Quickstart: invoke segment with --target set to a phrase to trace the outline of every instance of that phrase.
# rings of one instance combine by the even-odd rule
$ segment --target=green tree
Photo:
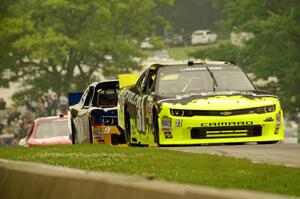
[[[169,20],[176,33],[181,34],[186,34],[186,36],[190,36],[193,31],[200,29],[215,29],[214,21],[221,18],[221,13],[213,7],[212,0],[174,0],[174,5],[171,7],[167,6],[163,6],[160,8],[160,12],[165,18]]]
[[[99,73],[102,72],[104,76],[115,78],[118,73],[141,69],[133,58],[141,56],[138,43],[142,39],[156,31],[162,24],[166,24],[165,20],[157,14],[157,7],[163,4],[171,5],[173,0],[130,0],[126,1],[120,0],[16,0],[1,0],[0,29],[0,73],[1,77],[0,86],[7,86],[9,82],[18,81],[22,83],[22,88],[16,96],[21,99],[26,95],[40,95],[51,90],[58,93],[84,89],[92,81],[99,80]]]
[[[300,47],[299,43],[300,39],[300,4],[298,0],[261,0],[257,1],[249,0],[215,0],[216,7],[227,15],[227,19],[221,22],[222,26],[230,30],[234,30],[242,32],[250,32],[254,33],[255,37],[247,42],[244,46],[238,48],[236,55],[237,64],[238,64],[249,71],[253,72],[259,77],[265,78],[269,76],[275,76],[279,79],[277,91],[281,98],[284,107],[291,111],[299,111],[300,107],[300,75],[299,71],[300,67]],[[221,46],[218,51],[227,49]]]

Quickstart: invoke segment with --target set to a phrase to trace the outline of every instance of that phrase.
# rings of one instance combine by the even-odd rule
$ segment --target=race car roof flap
[[[137,74],[133,74],[133,73],[131,74],[119,74],[119,88],[122,89],[120,88],[131,86],[135,84],[138,79],[139,76]]]

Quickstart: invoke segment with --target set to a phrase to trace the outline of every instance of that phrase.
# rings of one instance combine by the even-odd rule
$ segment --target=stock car
[[[28,132],[21,145],[30,147],[33,146],[60,145],[67,145],[72,144],[71,139],[70,141],[71,128],[69,123],[69,119],[67,115],[60,115],[58,116],[40,117],[34,120],[34,121],[28,131]]]
[[[86,143],[95,144],[100,143],[111,144],[115,145],[116,144],[123,143],[125,139],[123,134],[118,130],[117,125],[118,124],[117,117],[117,101],[119,86],[118,80],[108,80],[110,81],[95,82],[89,85],[87,89],[86,89],[78,103],[74,105],[69,107],[71,115],[72,136],[72,140],[73,144],[82,144]]]
[[[226,143],[244,143],[249,142],[266,143],[275,143],[284,139],[283,111],[280,104],[278,97],[265,91],[258,90],[253,84],[246,74],[238,67],[232,64],[226,62],[210,61],[185,62],[185,63],[163,64],[156,64],[152,65],[142,73],[135,83],[124,87],[120,85],[121,88],[118,99],[118,120],[120,128],[125,131],[126,139],[128,144],[153,145],[184,145]]]

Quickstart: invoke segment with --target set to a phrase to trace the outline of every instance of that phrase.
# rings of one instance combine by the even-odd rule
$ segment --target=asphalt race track
[[[290,167],[300,167],[300,144],[292,143],[279,143],[277,144],[271,144],[261,145],[255,144],[233,145],[218,145],[196,146],[170,147],[162,147],[165,149],[181,151],[195,153],[206,153],[210,154],[227,156],[231,156],[239,158],[246,158],[251,160],[255,163],[265,163],[279,165],[284,165]]]

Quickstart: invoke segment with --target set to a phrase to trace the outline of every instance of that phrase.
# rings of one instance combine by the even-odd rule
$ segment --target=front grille
[[[116,117],[92,117],[92,123],[93,127],[95,125],[107,125],[112,126],[110,125],[114,126],[118,125],[118,118]]]
[[[118,123],[117,110],[115,109],[107,111],[105,111],[101,109],[96,109],[91,112],[91,117],[92,125],[112,125],[116,126]]]
[[[246,137],[250,137],[261,136],[262,134],[262,127],[259,125],[252,125],[250,126],[235,126],[215,127],[196,127],[191,129],[191,139],[205,139],[224,138],[231,138]]]
[[[224,110],[213,110],[215,111],[209,110],[192,110],[192,115],[203,116],[228,116],[237,115],[250,114],[255,113],[255,108],[248,108],[246,109],[239,109],[226,111]]]

